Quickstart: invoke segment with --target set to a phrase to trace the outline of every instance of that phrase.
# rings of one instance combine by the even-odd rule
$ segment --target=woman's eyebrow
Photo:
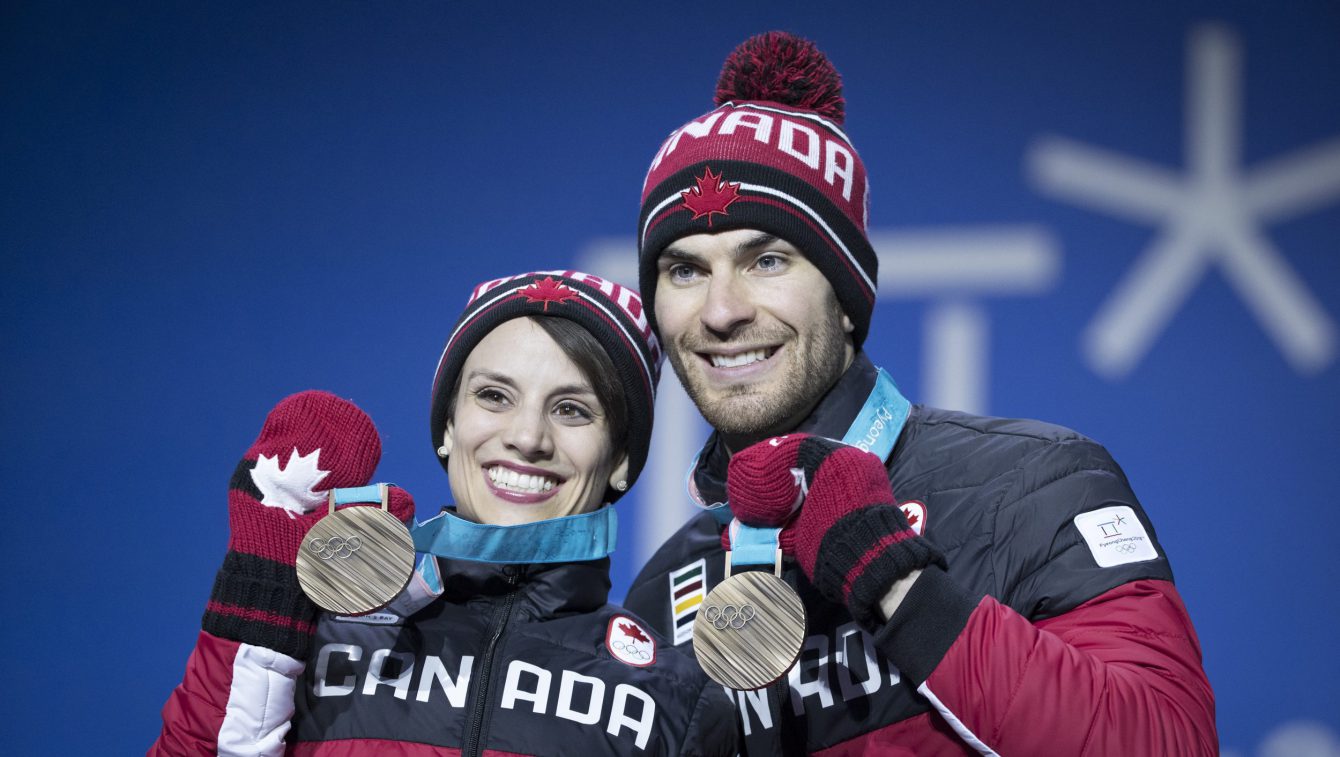
[[[510,387],[517,387],[517,382],[509,375],[486,369],[481,368],[471,371],[466,380],[467,384],[477,379],[482,379],[494,383],[504,384]],[[552,388],[549,392],[550,396],[564,394],[594,396],[596,392],[587,382],[566,384]]]
[[[516,382],[508,375],[486,369],[474,369],[466,378],[466,384],[478,378],[481,378],[493,382],[505,384],[509,386],[515,386]]]

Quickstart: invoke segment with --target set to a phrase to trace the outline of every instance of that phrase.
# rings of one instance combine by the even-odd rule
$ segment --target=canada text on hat
[[[786,33],[772,32],[752,37],[734,50],[724,64],[715,98],[718,107],[673,131],[654,156],[644,182],[639,223],[639,284],[653,323],[658,255],[677,239],[695,234],[754,228],[794,244],[825,276],[854,327],[853,340],[858,347],[866,336],[875,300],[878,262],[866,235],[868,219],[868,182],[864,165],[843,128],[845,113],[840,77],[829,61],[811,42]]]

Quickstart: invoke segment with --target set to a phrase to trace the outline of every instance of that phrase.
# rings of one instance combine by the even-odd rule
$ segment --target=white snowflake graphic
[[[1056,137],[1040,139],[1027,158],[1035,182],[1042,191],[1119,216],[1160,226],[1158,235],[1086,329],[1083,348],[1090,365],[1100,375],[1117,379],[1131,373],[1213,264],[1217,265],[1291,366],[1301,374],[1317,373],[1329,365],[1336,353],[1336,325],[1261,229],[1264,224],[1304,213],[1340,197],[1340,137],[1244,171],[1240,158],[1240,42],[1221,25],[1203,25],[1192,30],[1188,60],[1185,145],[1187,169],[1184,176],[1151,164]]]
[[[320,451],[319,447],[304,457],[295,446],[289,456],[287,463],[281,468],[278,461],[279,455],[270,456],[260,455],[256,465],[251,473],[253,481],[262,494],[261,505],[285,509],[291,519],[297,514],[305,514],[326,503],[328,495],[312,490],[330,473],[319,469],[318,462]]]

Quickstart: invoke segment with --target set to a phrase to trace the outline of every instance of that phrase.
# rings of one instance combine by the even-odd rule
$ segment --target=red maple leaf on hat
[[[724,180],[720,174],[713,174],[708,166],[703,177],[696,179],[697,186],[681,192],[683,200],[682,206],[694,213],[691,221],[707,215],[709,227],[712,223],[712,215],[717,213],[726,215],[728,206],[739,199],[740,182],[731,183]]]
[[[628,623],[620,623],[619,627],[621,631],[636,641],[649,642],[650,638],[645,635],[637,625]]]
[[[549,303],[556,303],[561,304],[578,296],[573,290],[556,281],[550,276],[519,291],[519,295],[526,297],[528,303],[544,302],[543,308],[546,313]]]

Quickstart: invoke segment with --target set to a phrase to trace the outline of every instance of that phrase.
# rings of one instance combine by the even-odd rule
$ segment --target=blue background
[[[11,493],[0,545],[5,680],[0,739],[10,754],[136,753],[158,732],[160,707],[180,676],[226,541],[225,483],[269,407],[285,394],[315,386],[355,399],[378,423],[386,448],[379,477],[410,488],[424,517],[448,499],[427,435],[427,392],[438,353],[472,283],[501,274],[595,262],[592,250],[631,247],[643,171],[666,133],[707,110],[720,61],[740,39],[776,27],[814,38],[845,75],[849,131],[872,176],[871,234],[960,234],[982,229],[1027,229],[1050,254],[1054,273],[1016,294],[882,294],[868,348],[915,402],[946,395],[925,378],[933,315],[949,297],[980,317],[977,410],[1058,421],[1103,441],[1124,466],[1155,523],[1201,637],[1226,754],[1340,754],[1337,568],[1340,390],[1334,330],[1340,311],[1340,7],[1332,2],[973,3],[957,0],[933,4],[643,3],[8,3],[0,14],[0,320],[3,324],[0,459]],[[1239,51],[1236,159],[1244,171],[1308,150],[1315,200],[1256,228],[1313,299],[1330,336],[1309,366],[1291,361],[1214,262],[1136,363],[1122,376],[1096,371],[1083,348],[1085,328],[1160,231],[1050,190],[1036,170],[1046,140],[1059,137],[1184,176],[1191,39],[1202,28],[1220,29]],[[615,593],[621,596],[640,561],[647,513],[683,506],[663,483],[705,432],[696,427],[656,443],[674,469],[620,503],[626,546],[616,560]]]

